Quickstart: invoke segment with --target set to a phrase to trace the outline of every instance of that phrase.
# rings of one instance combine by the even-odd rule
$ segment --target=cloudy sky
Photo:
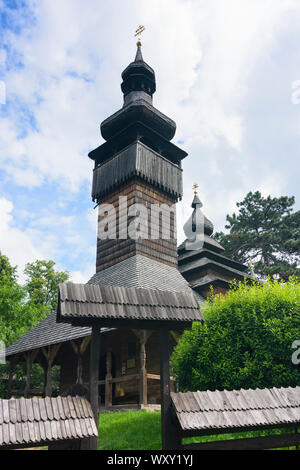
[[[122,70],[133,60],[135,53],[134,31],[140,23],[146,26],[143,41],[143,58],[155,69],[157,84],[154,105],[177,122],[177,131],[173,142],[182,146],[190,154],[184,161],[184,199],[178,206],[178,222],[179,240],[183,238],[181,225],[189,215],[193,182],[197,180],[205,214],[214,222],[216,229],[224,228],[226,214],[234,211],[236,202],[242,200],[248,191],[260,190],[266,196],[295,195],[296,209],[300,208],[299,171],[300,117],[300,0],[130,0],[0,0],[1,27],[0,32],[0,248],[22,272],[25,262],[37,259],[54,259],[60,268],[70,270],[74,281],[85,282],[95,270],[96,232],[96,214],[90,196],[93,165],[86,154],[102,142],[99,130],[99,123],[122,106],[122,96],[120,86]]]

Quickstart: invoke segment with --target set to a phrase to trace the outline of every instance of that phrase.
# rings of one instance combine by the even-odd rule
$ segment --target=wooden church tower
[[[174,204],[182,195],[182,178],[181,161],[188,154],[170,142],[176,131],[176,123],[153,107],[152,99],[156,86],[154,70],[143,60],[140,43],[138,43],[135,60],[123,71],[121,88],[124,96],[124,103],[121,109],[101,123],[101,133],[106,142],[91,152],[89,156],[95,163],[93,178],[92,197],[99,205],[112,204],[116,211],[116,239],[98,239],[96,269],[97,273],[109,267],[135,256],[139,255],[174,268],[177,268],[177,254],[176,225]],[[167,228],[161,223],[162,213],[154,209],[159,206],[170,207],[169,217],[170,223]],[[143,221],[136,237],[130,237],[130,227],[136,226],[134,220],[137,215]],[[139,210],[139,203],[147,208],[147,213]],[[99,217],[99,223],[104,216],[102,213]]]

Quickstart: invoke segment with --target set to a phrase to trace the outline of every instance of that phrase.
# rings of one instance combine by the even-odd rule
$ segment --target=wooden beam
[[[161,397],[161,422],[162,444],[162,450],[172,450],[176,449],[175,444],[172,440],[172,418],[171,414],[172,410],[170,392],[170,381],[169,358],[169,332],[167,328],[165,328],[160,330],[160,373],[161,381],[160,379]]]
[[[90,400],[91,406],[94,416],[96,425],[98,430],[99,422],[99,398],[98,383],[99,379],[100,357],[100,339],[101,337],[99,324],[92,326],[91,342],[90,357],[90,365],[89,388]],[[90,439],[90,450],[98,450],[98,437],[94,437]]]
[[[46,362],[47,363],[45,373],[45,390],[44,395],[50,397],[52,394],[52,368],[53,362],[58,351],[61,345],[61,343],[52,346],[50,345],[46,348],[48,349],[42,348],[43,355],[45,356]]]
[[[147,405],[147,381],[146,358],[147,360],[146,351],[146,344],[150,336],[153,332],[152,330],[138,329],[133,329],[134,334],[138,337],[140,344],[140,365],[141,365],[139,374],[140,378],[139,399],[139,404]]]
[[[86,337],[85,336],[81,342],[80,347],[80,352],[82,356],[85,352],[91,340],[91,337],[89,336]]]
[[[181,332],[172,330],[171,329],[170,333],[175,341],[176,343],[177,345],[179,341],[181,336]]]
[[[120,383],[125,382],[139,378],[139,374],[130,374],[132,375],[128,375],[112,378],[108,381],[113,384],[114,383]],[[99,380],[98,383],[98,385],[105,385],[105,380]]]
[[[179,330],[181,331],[190,328],[193,322],[191,321],[186,321],[176,320],[172,321],[168,320],[135,320],[121,319],[103,318],[99,319],[90,317],[84,318],[72,317],[74,318],[68,318],[68,321],[61,319],[67,323],[70,323],[74,326],[95,326],[101,324],[101,327],[115,328],[138,329],[152,330],[156,331],[165,328],[176,331]]]
[[[112,369],[112,352],[110,348],[106,353],[106,367],[105,388],[105,407],[113,406],[112,405],[112,381],[111,383],[112,375],[111,371]]]
[[[140,361],[141,365],[140,372],[140,382],[139,399],[139,403],[142,405],[147,405],[147,380],[146,359],[146,351],[145,342],[142,342],[140,346]]]
[[[149,338],[153,332],[152,330],[138,329],[132,329],[133,333],[137,336],[140,342],[141,345],[143,343],[146,344]]]
[[[76,383],[79,384],[83,384],[83,363],[82,365],[83,357],[84,353],[90,341],[90,337],[84,337],[82,341],[79,340],[79,344],[78,342],[72,340],[71,343],[73,349],[77,357],[77,370]]]
[[[32,364],[38,352],[38,350],[32,350],[34,351],[30,351],[25,354],[26,362],[26,382],[24,392],[24,397],[27,398],[30,390],[31,380],[31,378]]]
[[[296,446],[300,444],[300,434],[284,434],[280,435],[264,436],[250,438],[230,439],[222,441],[207,442],[199,443],[187,444],[182,446],[182,450],[255,450],[272,449],[276,448]]]

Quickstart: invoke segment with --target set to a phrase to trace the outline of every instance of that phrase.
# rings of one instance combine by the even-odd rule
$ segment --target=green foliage
[[[58,283],[66,281],[69,277],[68,272],[55,270],[53,261],[38,261],[26,264],[25,273],[27,277],[25,286],[20,285],[17,280],[16,267],[12,267],[7,257],[0,252],[0,341],[4,342],[6,347],[10,345],[38,323],[49,314],[51,310],[56,309],[58,288]],[[24,381],[25,369],[24,365],[19,365],[16,369],[14,384],[14,389],[18,391],[18,387],[24,388]],[[44,378],[38,365],[35,363],[32,373],[32,387],[39,386],[43,383]],[[4,380],[0,380],[0,396],[5,396],[5,386],[8,373],[8,364],[0,365],[0,376]],[[55,368],[54,372],[54,384],[58,383],[58,374]]]
[[[300,368],[292,363],[292,343],[300,338],[300,325],[297,319],[300,309],[300,282],[295,278],[291,278],[287,283],[270,280],[262,284],[256,283],[250,284],[235,283],[224,297],[220,295],[209,298],[205,305],[203,312],[206,320],[204,324],[194,323],[191,330],[185,331],[174,351],[171,362],[173,371],[181,390],[202,390],[278,387],[297,386],[300,382]]]
[[[5,278],[6,279],[11,281],[16,280],[16,267],[12,267],[10,263],[8,258],[0,252],[0,279],[2,282]]]
[[[59,271],[55,270],[55,262],[53,261],[38,260],[32,263],[27,263],[24,272],[27,278],[26,281],[25,286],[32,302],[39,307],[48,307],[49,311],[56,310],[58,298],[58,287],[59,283],[63,283],[69,279],[69,275],[68,271]]]
[[[250,256],[254,259],[255,272],[263,276],[269,275],[276,276],[280,279],[287,280],[292,275],[300,276],[299,264],[300,260],[300,211],[292,213],[292,208],[295,202],[294,197],[271,198],[271,196],[264,198],[258,190],[254,193],[249,192],[243,201],[236,204],[239,209],[239,214],[227,215],[226,219],[228,223],[225,227],[230,233],[217,232],[214,237],[225,249],[225,255],[239,262],[247,263]]]
[[[0,253],[0,341],[3,341],[7,346],[11,344],[37,323],[41,317],[41,313],[33,303],[28,300],[26,288],[18,284],[16,277],[16,268],[13,268],[10,264],[7,257]]]

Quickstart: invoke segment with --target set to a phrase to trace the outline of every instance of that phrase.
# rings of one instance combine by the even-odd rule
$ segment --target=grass
[[[154,411],[152,412],[143,410],[137,411],[128,411],[104,413],[100,414],[99,425],[99,437],[98,450],[161,450],[161,430],[160,411]],[[212,436],[184,439],[183,443],[198,442],[204,442],[218,440],[247,437],[255,437],[258,435],[263,435],[278,434],[282,432],[288,432],[288,430],[282,431],[283,430],[270,430],[262,432],[253,432]],[[295,447],[291,447],[288,449],[295,449]]]
[[[99,425],[99,440],[98,449],[105,450],[161,450],[161,424],[159,411],[151,411],[140,410],[136,411],[128,411],[105,413],[100,414]]]

